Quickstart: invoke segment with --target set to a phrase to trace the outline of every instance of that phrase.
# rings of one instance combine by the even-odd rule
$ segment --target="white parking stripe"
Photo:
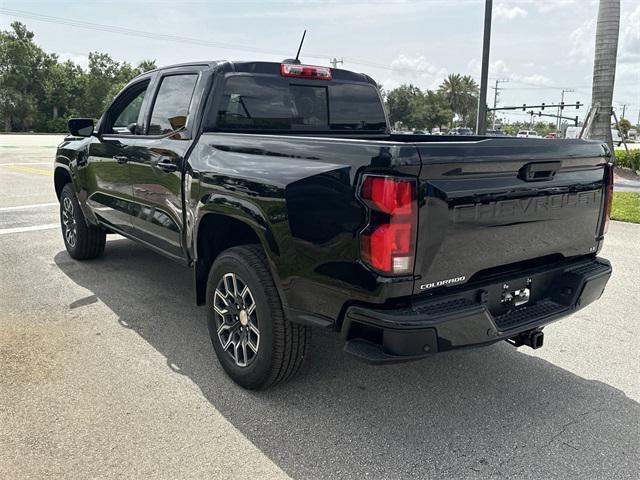
[[[0,211],[7,211],[22,210],[34,208],[48,207],[52,206],[56,206],[60,205],[56,202],[51,203],[36,204],[6,207],[0,207]]]
[[[60,228],[60,224],[45,224],[43,225],[39,225],[33,226],[12,228],[0,229],[0,235],[19,233],[35,231],[51,229]]]
[[[25,166],[32,165],[52,165],[52,162],[12,162],[6,163],[2,162],[4,163],[0,163],[0,165],[27,165]]]

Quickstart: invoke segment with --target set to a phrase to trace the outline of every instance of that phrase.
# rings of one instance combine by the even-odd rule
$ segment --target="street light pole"
[[[486,134],[487,108],[486,100],[487,92],[489,61],[491,27],[492,11],[492,0],[485,0],[484,28],[483,41],[482,66],[480,84],[480,91],[479,95],[476,128],[476,134],[481,135]]]

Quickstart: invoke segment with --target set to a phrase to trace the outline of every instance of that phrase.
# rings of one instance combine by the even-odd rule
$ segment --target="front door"
[[[157,93],[152,105],[145,135],[138,138],[135,149],[136,153],[129,163],[132,187],[136,210],[132,218],[134,235],[138,238],[161,249],[166,253],[177,258],[185,258],[182,236],[184,231],[182,194],[183,160],[191,143],[189,134],[186,130],[189,108],[198,76],[197,72],[181,72],[179,73],[167,73],[158,80]]]
[[[99,135],[88,147],[87,165],[84,172],[87,188],[87,200],[92,210],[102,223],[124,233],[130,233],[132,228],[131,218],[134,202],[130,176],[130,163],[136,154],[136,130],[149,82],[148,78],[133,85],[119,95],[104,116],[99,127]]]

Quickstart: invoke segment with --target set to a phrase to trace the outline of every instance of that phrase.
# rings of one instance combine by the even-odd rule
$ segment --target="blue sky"
[[[5,29],[13,19],[23,21],[36,35],[36,41],[46,50],[86,65],[87,52],[95,50],[107,52],[116,60],[135,63],[143,59],[155,59],[159,65],[202,59],[244,59],[277,60],[294,55],[303,29],[309,30],[300,58],[309,63],[327,65],[331,57],[344,57],[344,68],[367,73],[388,88],[411,82],[423,88],[435,88],[447,73],[464,73],[479,78],[484,0],[413,0],[271,1],[241,0],[232,1],[202,0],[169,1],[165,0],[0,0],[0,8],[11,9],[14,13],[0,12],[0,28]],[[597,0],[494,0],[490,79],[509,79],[501,93],[499,105],[559,102],[562,87],[575,90],[566,94],[565,101],[589,104],[597,8]],[[640,0],[622,0],[621,31],[614,105],[620,114],[625,103],[628,118],[637,121],[640,107]],[[114,32],[112,28],[102,29],[80,28],[88,22],[123,28],[126,33],[133,31],[168,36],[172,39],[149,38]],[[51,17],[62,17],[73,21],[74,25],[61,24]],[[39,19],[27,18],[20,11],[40,15]],[[520,112],[511,119],[527,119]],[[489,90],[488,101],[493,103],[493,90]]]

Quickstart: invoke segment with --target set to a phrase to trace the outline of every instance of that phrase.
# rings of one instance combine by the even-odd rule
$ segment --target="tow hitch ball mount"
[[[505,341],[516,347],[519,347],[524,345],[528,346],[533,349],[537,349],[543,347],[544,334],[541,330],[537,329],[524,332],[515,337],[510,338]]]

